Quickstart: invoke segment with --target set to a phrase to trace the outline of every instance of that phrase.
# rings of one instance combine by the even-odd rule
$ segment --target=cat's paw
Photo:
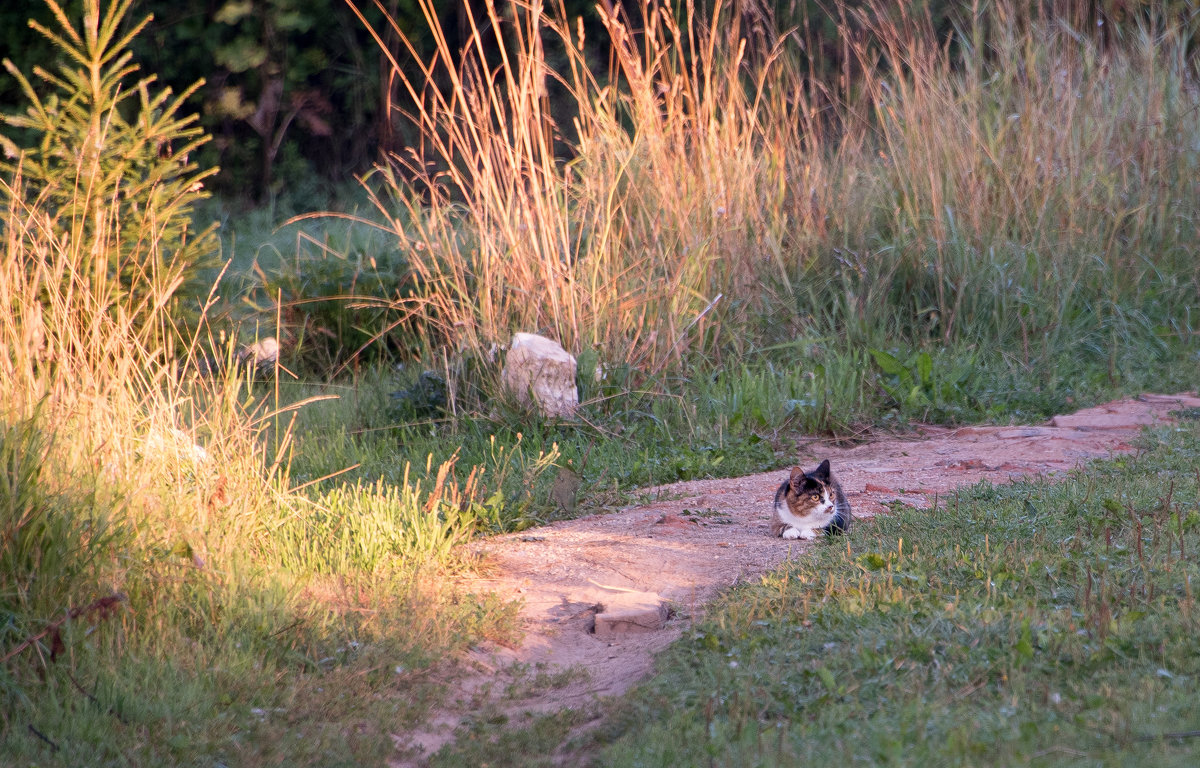
[[[812,540],[817,538],[817,531],[810,528],[800,529],[790,526],[785,529],[781,535],[785,539],[789,539],[793,540],[798,539]]]

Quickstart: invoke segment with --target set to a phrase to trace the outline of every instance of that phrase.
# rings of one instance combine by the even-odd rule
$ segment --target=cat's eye
[[[820,495],[817,493],[812,493],[811,495],[810,493],[810,497],[813,501],[817,501],[820,499]]]

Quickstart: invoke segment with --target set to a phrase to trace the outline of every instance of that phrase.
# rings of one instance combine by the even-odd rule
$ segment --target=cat
[[[830,463],[826,458],[813,471],[806,473],[799,466],[792,469],[789,478],[782,483],[775,496],[772,535],[788,539],[815,539],[819,532],[828,534],[848,532],[852,519],[851,509],[839,484],[830,471]]]

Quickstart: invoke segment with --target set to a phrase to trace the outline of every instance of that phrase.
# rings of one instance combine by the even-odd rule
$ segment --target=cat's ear
[[[789,487],[792,488],[795,493],[800,493],[806,479],[806,475],[802,468],[797,466],[791,470],[789,478]]]
[[[822,461],[814,471],[809,475],[814,479],[823,483],[828,483],[830,479],[830,463],[828,459]]]

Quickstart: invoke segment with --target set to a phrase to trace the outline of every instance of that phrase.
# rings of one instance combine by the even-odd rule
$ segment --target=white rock
[[[280,347],[275,337],[267,337],[243,348],[238,355],[239,363],[251,363],[262,373],[268,372],[273,369],[279,358]]]
[[[576,386],[577,360],[557,343],[540,335],[525,333],[515,333],[502,372],[502,385],[522,403],[536,405],[544,415],[557,418],[571,418],[578,406],[578,392]]]

